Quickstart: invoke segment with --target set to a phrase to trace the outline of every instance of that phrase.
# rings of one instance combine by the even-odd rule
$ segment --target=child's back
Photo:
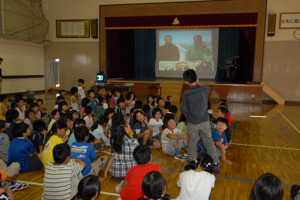
[[[107,161],[108,160],[104,157],[100,157],[99,159],[96,159],[95,150],[92,144],[88,143],[87,142],[87,141],[89,137],[89,132],[87,128],[88,127],[80,126],[75,129],[75,137],[77,141],[78,142],[73,142],[72,146],[71,147],[71,158],[74,159],[78,159],[82,160],[85,164],[85,168],[82,172],[83,176],[90,175],[98,175],[101,169],[102,168],[103,168]]]
[[[208,172],[212,172],[213,162],[212,158],[208,155],[206,154],[202,154],[197,157],[197,158],[192,161],[191,161],[185,166],[185,170],[188,170],[180,174],[179,179],[177,183],[178,186],[181,187],[181,191],[179,196],[178,199],[181,200],[205,200],[209,199],[210,193],[212,188],[214,188],[215,176]]]
[[[5,122],[1,120],[0,121],[0,159],[1,159],[5,162],[9,161],[8,160],[8,150],[10,143],[9,136],[5,133],[3,133],[5,129]]]
[[[72,146],[71,147],[71,158],[74,159],[81,159],[86,165],[85,169],[82,172],[83,176],[87,175],[91,171],[92,167],[90,163],[96,161],[95,151],[93,145],[89,143],[83,142],[73,142]]]
[[[21,168],[20,171],[22,172],[27,172],[30,166],[29,156],[36,151],[35,150],[35,149],[31,142],[27,139],[23,138],[15,138],[10,144],[8,152],[8,160],[7,165],[9,165],[14,162],[18,162],[19,163]]]
[[[133,155],[138,164],[130,169],[127,174],[124,181],[128,182],[128,185],[123,188],[121,192],[121,197],[122,199],[131,200],[135,200],[142,196],[144,196],[142,189],[142,184],[144,176],[149,172],[153,171],[157,171],[161,172],[161,169],[159,165],[151,164],[151,151],[149,147],[145,145],[141,145],[135,148]]]
[[[49,140],[46,143],[44,147],[43,153],[42,160],[43,165],[46,166],[47,163],[50,162],[54,162],[53,155],[53,148],[58,144],[59,144],[63,143],[63,139],[56,135],[52,135],[54,136],[51,136]]]
[[[28,139],[31,141],[35,148],[38,153],[40,153],[40,146],[43,146],[44,145],[45,137],[46,137],[44,133],[36,132],[38,131],[33,131]]]
[[[71,199],[71,185],[72,175],[79,174],[83,169],[83,167],[72,159],[66,164],[57,165],[57,164],[50,162],[46,164],[44,178],[43,186],[44,188],[42,199],[46,200],[47,199]]]
[[[212,187],[214,187],[215,177],[214,175],[205,171],[197,172],[193,170],[189,170],[184,172],[180,174],[178,183],[177,183],[180,188],[181,186],[181,192],[179,198],[181,200],[205,200],[209,199],[210,192]]]
[[[77,191],[77,186],[82,177],[81,171],[82,171],[85,165],[81,161],[75,160],[70,160],[70,148],[67,144],[63,143],[55,146],[53,150],[53,154],[55,163],[50,162],[46,164],[44,177],[43,188],[43,192],[42,199],[46,200],[49,199],[71,199],[76,195]]]

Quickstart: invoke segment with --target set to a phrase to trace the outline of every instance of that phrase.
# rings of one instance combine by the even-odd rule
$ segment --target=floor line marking
[[[277,110],[279,113],[291,126],[300,134],[300,130],[285,116],[280,110]]]
[[[43,186],[43,183],[38,183],[34,182],[26,181],[17,180],[18,182],[31,184],[32,185]]]
[[[258,145],[245,144],[237,143],[231,143],[232,145],[245,146],[255,147],[266,148],[280,149],[289,150],[293,150],[300,151],[300,149],[295,148],[281,147],[270,146]]]
[[[107,151],[102,151],[102,152],[107,154],[110,155],[111,153]]]
[[[43,183],[38,183],[34,182],[26,181],[17,180],[18,182],[31,184],[32,185],[43,186]],[[101,191],[100,194],[114,196],[118,196],[119,198],[120,195],[116,193],[105,192]]]
[[[276,122],[281,129],[290,140],[292,140],[292,139],[285,130],[280,123],[276,120]]]
[[[257,180],[252,179],[242,178],[234,177],[230,177],[226,176],[216,175],[214,173],[215,177],[228,179],[239,180],[246,181],[250,181],[254,182]],[[182,173],[182,171],[171,170],[167,169],[162,169],[162,171],[173,172]],[[291,186],[294,184],[289,184],[283,183],[283,185]]]

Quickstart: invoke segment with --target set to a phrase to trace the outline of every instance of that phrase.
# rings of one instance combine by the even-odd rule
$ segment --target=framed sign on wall
[[[85,19],[81,20],[56,20],[56,37],[59,38],[89,38],[90,36],[90,20],[86,20]]]
[[[292,13],[280,13],[280,17],[279,28],[282,29],[295,29],[300,28],[300,12],[296,12]]]

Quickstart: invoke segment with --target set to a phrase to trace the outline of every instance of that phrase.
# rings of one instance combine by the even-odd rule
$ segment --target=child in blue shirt
[[[218,156],[219,157],[221,157],[223,162],[230,165],[233,163],[231,161],[227,159],[225,154],[228,147],[227,138],[226,140],[225,130],[226,130],[228,126],[227,127],[228,122],[226,118],[223,118],[221,117],[216,120],[216,128],[214,129],[212,129],[212,137],[215,144]],[[203,145],[200,140],[200,153],[206,153],[206,151]]]
[[[75,133],[75,137],[77,141],[78,142],[73,142],[72,146],[71,147],[71,159],[80,159],[84,162],[86,166],[82,172],[83,176],[92,175],[96,175],[97,177],[100,171],[105,165],[107,161],[107,158],[103,156],[98,159],[96,159],[95,150],[92,144],[88,143],[87,142],[89,138],[89,132],[86,126],[80,126],[76,128]]]
[[[88,93],[88,97],[90,100],[90,105],[94,111],[94,113],[97,113],[97,109],[99,104],[99,100],[95,98],[95,94],[94,90],[89,90]]]
[[[14,162],[18,162],[19,163],[21,168],[19,172],[35,171],[40,169],[44,166],[43,165],[41,161],[41,154],[37,154],[36,150],[32,143],[27,139],[26,139],[30,134],[30,129],[28,125],[22,122],[23,123],[17,123],[13,128],[13,134],[15,139],[11,142],[8,151],[8,160],[7,165],[9,165]]]

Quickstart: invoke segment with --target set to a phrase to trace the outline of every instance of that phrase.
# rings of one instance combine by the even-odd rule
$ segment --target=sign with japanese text
[[[280,17],[279,28],[282,29],[295,29],[300,28],[300,12],[297,12],[293,13],[280,13]]]

